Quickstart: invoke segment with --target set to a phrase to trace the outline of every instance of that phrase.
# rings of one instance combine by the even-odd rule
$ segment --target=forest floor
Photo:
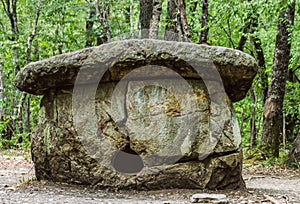
[[[191,203],[190,198],[193,194],[205,192],[200,190],[179,189],[152,191],[127,191],[109,192],[101,190],[97,190],[91,189],[86,186],[79,186],[64,184],[60,184],[49,182],[39,182],[34,179],[34,169],[28,152],[20,151],[9,151],[0,151],[0,203],[20,203],[24,204],[29,203],[105,203],[120,203],[124,204],[135,203],[179,204]],[[263,167],[259,165],[246,165],[243,176],[247,186],[246,190],[226,191],[204,191],[207,193],[221,193],[226,195],[230,203],[241,203],[239,204],[254,203],[276,204],[287,203],[300,204],[300,171],[293,170],[280,167]]]

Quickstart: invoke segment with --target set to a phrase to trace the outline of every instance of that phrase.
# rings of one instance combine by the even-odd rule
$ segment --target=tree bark
[[[63,52],[63,48],[65,40],[65,0],[64,0],[61,13],[61,23],[60,27],[61,29],[61,41],[58,45],[58,50],[59,54],[62,54]]]
[[[266,72],[266,68],[264,54],[261,43],[261,40],[255,35],[254,34],[258,27],[258,22],[259,14],[253,9],[249,14],[247,18],[247,23],[243,30],[243,33],[236,49],[243,51],[244,51],[245,45],[248,39],[249,38],[245,35],[250,33],[250,39],[251,43],[253,43],[255,48],[256,56],[255,56],[258,62],[259,72],[261,87],[262,100],[264,104],[267,96],[268,88],[268,76]],[[252,0],[248,0],[249,3]]]
[[[237,47],[235,48],[242,51],[243,51],[248,38],[246,36],[247,33],[250,33],[251,23],[248,23],[246,27],[244,27],[242,36],[241,37]]]
[[[29,35],[27,43],[27,48],[26,53],[27,63],[30,63],[32,60],[31,56],[32,44],[33,41],[36,36],[37,32],[37,28],[40,14],[40,9],[42,4],[41,0],[38,0],[38,4],[36,13],[34,21],[34,25],[32,33]]]
[[[17,0],[1,0],[3,7],[4,10],[10,22],[10,27],[12,34],[12,36],[8,39],[12,41],[17,41],[19,32],[18,26],[17,9]],[[11,128],[17,127],[16,124],[16,119],[14,119],[18,117],[18,112],[15,111],[16,107],[16,101],[18,101],[19,94],[16,90],[12,90],[12,92],[14,92],[15,97],[12,97],[11,102],[11,110],[10,117],[8,118],[13,118]],[[20,70],[18,49],[15,45],[12,49],[13,53],[13,64],[14,68],[12,72],[15,77],[16,73]],[[14,130],[10,131],[14,133]]]
[[[27,99],[25,111],[25,122],[26,132],[29,133],[31,132],[31,122],[30,124],[31,116],[31,112],[30,108],[31,104],[30,106],[31,102],[31,96],[27,94]]]
[[[151,20],[152,16],[153,8],[153,0],[140,0],[140,13],[139,17],[141,26],[141,32],[142,38],[149,38],[149,33]]]
[[[190,40],[190,35],[191,37],[189,30],[189,28],[186,16],[186,11],[185,4],[184,0],[178,0],[178,6],[180,14],[180,21],[181,29],[183,36],[183,41],[185,41],[189,42]]]
[[[153,9],[151,23],[150,22],[149,38],[156,39],[158,39],[158,34],[160,18],[161,13],[162,9],[162,4],[161,0],[154,0],[153,3]]]
[[[15,41],[17,36],[15,36],[19,33],[18,26],[17,9],[17,0],[11,0],[13,1],[7,0],[4,3],[4,0],[1,0],[1,1],[3,5],[4,10],[10,21],[11,27],[11,28],[13,35],[11,38],[11,41]]]
[[[130,0],[130,5],[129,12],[130,18],[129,16],[130,23],[129,21],[130,25],[130,37],[133,37],[134,33],[134,26],[133,22],[134,10],[134,1],[132,0]]]
[[[203,0],[202,3],[202,20],[201,27],[202,29],[200,35],[199,43],[202,44],[207,44],[209,29],[207,26],[208,26],[208,13],[209,15],[208,6],[208,0]]]
[[[111,39],[111,33],[110,28],[108,23],[109,11],[109,5],[108,5],[102,0],[101,6],[101,10],[100,8],[98,0],[95,0],[95,9],[96,7],[97,18],[99,22],[102,26],[104,30],[107,41],[110,41]]]
[[[23,112],[22,110],[24,109],[25,122],[26,126],[26,131],[29,132],[30,130],[30,96],[27,96],[27,94],[23,92],[20,100],[21,100],[19,105],[20,105],[18,110],[19,126],[19,131],[22,132],[23,132]],[[27,43],[27,47],[26,54],[27,64],[31,62],[32,60],[31,54],[32,50],[32,45],[33,41],[37,34],[37,30],[40,14],[41,7],[42,5],[42,1],[40,0],[38,0],[38,3],[35,17],[33,27],[32,33],[29,35]],[[25,99],[28,98],[28,100]]]
[[[256,119],[256,107],[257,99],[254,91],[252,87],[250,90],[251,98],[253,104],[252,105],[252,115],[250,123],[250,129],[251,127],[250,134],[250,150],[252,150],[254,146],[255,147],[257,143],[256,140],[257,136]]]
[[[259,70],[259,75],[260,79],[261,87],[262,100],[264,104],[265,104],[268,92],[268,76],[266,71],[266,67],[264,55],[263,49],[261,44],[261,40],[256,36],[257,37],[251,37],[251,41],[253,42],[255,48],[255,52],[256,52]]]
[[[4,10],[6,14],[9,19],[11,25],[12,37],[9,39],[12,41],[16,41],[19,33],[18,25],[17,10],[17,0],[5,0],[7,1],[1,0]],[[19,61],[18,51],[17,48],[13,47],[14,66],[14,74],[15,74],[20,70]]]
[[[3,68],[4,66],[2,61],[0,58],[0,101],[4,101],[4,89],[3,74]],[[0,121],[4,119],[4,108],[2,102],[0,105]]]
[[[90,0],[89,5],[89,12],[88,19],[86,21],[86,42],[85,47],[91,47],[93,44],[94,38],[95,40],[93,33],[94,18],[96,17],[96,11],[95,7],[93,3],[93,0]]]
[[[179,38],[177,26],[178,26],[178,18],[179,18],[178,14],[178,10],[176,5],[175,0],[169,0],[168,3],[168,11],[167,22],[165,32],[164,39],[170,41],[178,41]]]
[[[272,69],[272,73],[270,87],[268,91],[267,99],[264,108],[264,118],[263,131],[261,141],[261,146],[263,150],[267,157],[279,157],[279,152],[280,138],[282,137],[283,127],[283,101],[285,93],[285,88],[290,57],[290,51],[291,45],[289,41],[289,30],[293,24],[294,20],[295,8],[295,1],[286,7],[288,8],[279,13],[278,25],[276,39],[276,44],[274,54],[274,60]]]
[[[24,133],[23,122],[23,113],[26,97],[27,94],[24,92],[23,91],[18,105],[18,112],[17,110],[18,118],[18,130],[20,134]],[[22,137],[19,137],[18,140],[19,143],[23,142],[22,141]]]
[[[292,166],[297,167],[295,168],[299,168],[300,160],[300,128],[299,131],[294,142],[292,147],[289,153],[288,160],[286,162]]]

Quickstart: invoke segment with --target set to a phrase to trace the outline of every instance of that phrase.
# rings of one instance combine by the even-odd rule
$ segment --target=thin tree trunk
[[[250,150],[252,150],[256,145],[257,132],[256,123],[256,105],[257,101],[255,93],[253,89],[251,88],[250,92],[251,94],[251,99],[253,104],[252,105],[252,114],[250,126],[251,127],[250,136]]]
[[[31,101],[31,96],[29,95],[27,95],[27,105],[25,111],[25,117],[26,125],[25,123],[26,127],[26,132],[29,132],[27,133],[31,132],[31,127],[30,123],[31,115],[30,107]]]
[[[187,20],[186,13],[185,3],[184,0],[178,0],[178,6],[180,14],[180,21],[181,29],[183,36],[183,41],[185,41],[189,42],[190,40],[191,35],[190,34]]]
[[[17,0],[11,0],[13,1],[8,0],[4,1],[5,0],[1,0],[4,10],[10,21],[12,34],[13,34],[11,38],[9,39],[12,41],[16,41],[18,36],[19,31],[18,28],[17,8]],[[14,64],[15,64],[14,74],[16,74],[19,70],[20,68],[18,60],[18,52],[17,48],[13,47]]]
[[[289,39],[290,34],[289,30],[293,24],[294,20],[295,8],[295,0],[292,4],[288,5],[288,8],[281,12],[279,14],[276,42],[274,57],[270,87],[268,91],[267,99],[264,108],[264,118],[263,131],[261,141],[261,146],[267,157],[268,156],[275,157],[279,157],[279,150],[280,138],[282,137],[283,121],[283,101],[285,93],[285,88],[290,57],[290,51],[291,45]]]
[[[149,38],[150,23],[151,21],[153,9],[153,0],[140,0],[140,13],[139,17],[141,25],[141,32],[142,38]]]
[[[202,20],[201,27],[202,29],[200,35],[199,43],[202,44],[207,44],[209,29],[207,26],[208,26],[208,13],[209,15],[208,6],[208,0],[203,0],[202,3]]]
[[[22,130],[23,133],[23,120],[22,115],[23,117],[23,111],[22,111],[24,108],[25,121],[26,127],[26,131],[29,132],[30,130],[30,98],[28,95],[28,100],[26,100],[27,96],[27,94],[23,92],[19,106],[18,116],[19,118],[19,130]],[[42,4],[41,0],[38,0],[37,10],[36,13],[34,21],[32,33],[28,36],[26,55],[27,63],[30,63],[32,60],[31,54],[32,50],[32,45],[33,41],[37,34],[37,29],[40,15],[40,11]],[[28,126],[29,123],[29,128]]]
[[[292,147],[289,153],[288,158],[286,162],[287,163],[297,168],[299,168],[300,158],[300,128],[296,137]]]
[[[24,132],[23,123],[23,116],[24,104],[26,97],[27,94],[24,92],[23,92],[20,99],[18,106],[18,112],[17,110],[18,116],[18,129],[20,134],[22,134]],[[22,138],[20,136],[18,139],[19,144],[20,143],[22,142]]]
[[[264,104],[265,104],[268,92],[268,76],[266,71],[266,67],[264,55],[263,49],[261,44],[261,40],[256,36],[257,37],[251,37],[251,41],[253,42],[255,48],[255,52],[256,52],[259,69],[259,74],[261,86],[262,100]]]
[[[243,34],[240,39],[240,40],[236,49],[243,51],[248,38],[247,38],[246,34],[250,33],[250,40],[254,45],[256,54],[256,58],[258,62],[260,80],[262,92],[262,99],[264,104],[267,96],[268,88],[268,77],[266,72],[266,68],[264,54],[261,43],[261,41],[258,36],[253,35],[256,30],[257,30],[258,25],[258,21],[259,13],[258,15],[254,9],[251,13],[250,11],[249,14],[248,19],[247,17],[248,22],[244,28],[243,30]],[[248,0],[249,3],[252,0]]]
[[[168,11],[167,22],[165,32],[164,39],[170,41],[178,41],[179,36],[178,33],[177,24],[179,16],[178,15],[178,10],[176,5],[175,0],[169,0],[168,3]]]
[[[98,0],[95,0],[95,6],[96,10],[97,18],[99,22],[102,26],[104,30],[106,37],[107,41],[110,41],[111,39],[111,33],[110,28],[108,23],[109,9],[109,5],[108,5],[102,0],[101,7],[102,10],[100,10],[100,8]]]
[[[134,24],[133,20],[134,12],[134,0],[130,0],[130,7],[129,11],[130,19],[130,37],[133,37],[134,33]]]
[[[87,20],[86,21],[86,42],[85,47],[91,47],[93,43],[94,39],[93,31],[94,19],[96,15],[96,11],[95,7],[93,3],[93,0],[90,0],[89,5],[89,15]]]
[[[296,125],[297,125],[298,117],[296,114],[289,114],[285,115],[285,121],[286,121],[285,125],[286,137],[286,141],[293,143],[297,135],[294,133]],[[296,72],[300,67],[300,65],[298,68],[294,69],[289,69],[288,72],[288,76],[287,81],[289,81],[295,83],[299,83],[300,85],[300,79],[297,77]],[[287,89],[286,91],[288,92],[293,90],[291,90]]]
[[[162,4],[161,0],[154,0],[153,2],[153,6],[152,19],[150,24],[149,37],[150,38],[154,39],[158,39],[158,33],[160,18],[161,13],[162,9]]]
[[[12,36],[10,38],[11,41],[17,41],[19,32],[18,27],[17,8],[17,0],[1,0],[5,13],[9,19],[11,27]],[[19,95],[17,90],[12,90],[12,92],[14,92],[15,97],[12,97],[11,102],[11,112],[10,116],[12,119],[12,127],[18,127],[16,124],[16,119],[14,118],[17,118],[19,114],[15,111],[16,107],[16,101],[18,101],[18,99]],[[16,73],[20,70],[18,48],[14,45],[12,49],[13,53],[13,63],[14,65],[13,74],[15,77]]]
[[[33,51],[34,61],[39,61],[39,45],[36,41],[36,43],[34,43],[34,50]]]
[[[4,89],[3,74],[3,69],[4,65],[1,59],[0,60],[1,60],[0,63],[0,101],[3,102],[4,100]],[[4,108],[2,102],[0,105],[0,121],[4,119]]]
[[[30,63],[32,60],[31,56],[32,44],[33,41],[36,36],[37,32],[37,28],[40,14],[40,9],[42,4],[41,0],[38,0],[38,4],[36,13],[34,21],[33,30],[31,34],[29,35],[27,43],[27,48],[26,53],[27,63]]]
[[[62,8],[61,19],[61,26],[60,24],[61,32],[61,41],[58,45],[58,50],[59,54],[62,54],[63,52],[63,48],[65,40],[65,26],[64,28],[65,22],[65,14],[64,16],[65,8],[65,0],[64,0]]]
[[[15,41],[17,36],[15,36],[19,33],[18,28],[17,8],[17,0],[11,0],[13,1],[8,0],[4,1],[5,0],[1,0],[1,1],[3,5],[4,10],[10,21],[11,27],[11,28],[13,35],[11,38],[11,41]]]
[[[228,36],[230,45],[233,49],[235,47],[232,37],[230,22],[230,18],[227,18],[227,20],[228,32],[226,29],[223,25],[220,25],[221,29],[225,32],[225,34]]]
[[[243,133],[243,129],[245,117],[245,110],[243,107],[241,120],[240,129],[240,134],[242,138]]]
[[[246,27],[244,27],[242,36],[241,36],[240,40],[236,49],[243,51],[248,38],[246,36],[247,33],[250,33],[251,23],[248,23]]]
[[[283,114],[283,139],[282,137],[283,143],[283,148],[285,151],[286,147],[286,124],[285,126],[286,122],[286,118],[284,112]]]

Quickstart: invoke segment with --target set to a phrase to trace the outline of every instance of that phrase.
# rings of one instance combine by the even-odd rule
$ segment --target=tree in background
[[[179,19],[178,10],[175,0],[169,0],[168,3],[167,10],[166,25],[164,37],[165,40],[174,41],[178,41],[179,39],[179,31],[178,27],[179,23],[178,21]]]
[[[140,12],[139,16],[141,27],[142,38],[149,38],[150,23],[151,23],[153,8],[153,0],[140,0]]]
[[[208,9],[208,0],[203,0],[202,3],[202,20],[201,25],[202,29],[200,33],[199,43],[202,44],[207,44],[208,38],[208,34],[209,30],[208,23],[209,12]]]
[[[269,157],[279,157],[279,153],[280,139],[283,135],[283,103],[285,92],[286,83],[290,57],[291,57],[290,53],[291,45],[289,37],[291,28],[294,23],[295,7],[295,0],[292,4],[286,5],[282,3],[283,11],[280,11],[278,21],[278,25],[276,39],[276,45],[274,53],[274,60],[270,85],[268,92],[267,98],[264,107],[264,118],[263,131],[261,141],[261,147],[268,158]]]
[[[162,9],[162,1],[160,0],[153,0],[152,18],[150,23],[149,38],[158,39],[158,34],[160,18]]]
[[[89,47],[93,46],[93,43],[95,39],[95,37],[93,29],[94,24],[96,16],[96,12],[95,3],[94,5],[93,0],[89,0],[88,5],[89,3],[89,9],[88,16],[86,22],[86,40],[85,47]]]

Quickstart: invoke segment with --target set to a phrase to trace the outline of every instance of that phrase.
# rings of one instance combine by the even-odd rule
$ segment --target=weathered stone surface
[[[41,104],[40,122],[32,134],[32,156],[35,166],[37,179],[50,179],[56,181],[91,185],[99,188],[130,189],[195,188],[222,189],[243,187],[244,183],[241,175],[242,157],[241,139],[231,100],[240,100],[245,94],[255,73],[256,65],[252,58],[240,52],[224,48],[208,47],[190,44],[149,40],[132,40],[123,42],[116,42],[60,56],[28,65],[18,74],[17,85],[20,89],[36,94],[44,94]],[[207,59],[208,57],[214,61],[225,85],[226,95],[220,80],[212,70],[213,66]],[[191,68],[188,61],[202,66],[201,78]],[[246,74],[243,80],[237,77],[242,73]],[[229,82],[223,80],[231,75]],[[98,85],[99,77],[104,76]],[[79,72],[79,79],[74,79]],[[238,74],[233,76],[234,69]],[[119,56],[116,62],[114,56]],[[109,71],[104,73],[106,67]],[[233,92],[229,87],[234,88]]]
[[[226,195],[224,194],[214,194],[202,193],[200,194],[196,194],[192,195],[191,199],[190,199],[192,203],[213,203],[224,204],[228,203],[228,200]]]
[[[255,60],[250,56],[240,51],[221,47],[207,46],[188,43],[173,42],[146,39],[142,40],[130,40],[105,44],[98,47],[89,48],[82,50],[53,57],[49,59],[31,63],[19,72],[16,79],[16,86],[21,90],[34,94],[44,94],[47,90],[58,87],[73,86],[79,70],[88,70],[85,79],[82,83],[90,83],[94,80],[97,81],[98,76],[104,74],[103,82],[118,81],[135,68],[150,64],[155,65],[162,65],[177,71],[182,77],[199,79],[201,77],[212,77],[208,70],[203,71],[203,67],[208,63],[213,62],[220,74],[224,84],[225,89],[230,99],[234,102],[243,99],[251,85],[253,79],[257,71],[257,66]],[[200,76],[197,71],[199,67]],[[155,76],[153,72],[150,75]],[[161,76],[161,71],[158,75]]]
[[[127,102],[126,111],[116,110],[112,105],[111,96],[116,88],[116,83],[108,83],[100,85],[97,91],[95,109],[98,121],[97,128],[101,131],[96,134],[88,132],[94,128],[91,121],[81,121],[84,128],[81,133],[86,136],[92,136],[86,139],[93,143],[88,145],[94,152],[87,152],[75,130],[72,112],[72,90],[63,89],[49,92],[45,95],[42,101],[40,123],[32,135],[32,153],[37,179],[51,179],[57,181],[61,181],[95,185],[99,187],[118,188],[158,189],[163,188],[208,188],[212,189],[221,188],[234,188],[243,186],[241,175],[242,158],[240,152],[241,142],[238,129],[234,130],[236,123],[233,115],[231,104],[228,104],[228,112],[226,120],[229,125],[225,125],[220,141],[205,160],[199,161],[197,156],[202,147],[209,146],[208,139],[209,102],[207,94],[203,89],[204,84],[200,81],[188,81],[195,90],[196,99],[198,103],[196,109],[189,112],[191,116],[188,120],[190,124],[184,126],[182,130],[174,127],[182,117],[186,120],[181,114],[176,107],[181,102],[171,104],[166,111],[166,117],[165,122],[154,117],[152,118],[151,111],[141,109],[140,113],[136,114],[137,108],[131,105],[131,99],[137,95],[143,100],[142,106],[154,105],[154,93],[163,91],[160,87],[149,86],[132,94],[128,91],[126,97]],[[118,162],[114,163],[114,159],[120,150],[127,151],[128,146],[140,156],[132,155],[132,163],[126,158],[128,170],[118,166]],[[185,142],[186,137],[177,137],[186,129],[196,130],[199,128],[193,141]],[[163,125],[157,124],[152,124],[153,133],[138,130],[147,124],[146,120],[154,120],[154,122],[164,122]],[[167,95],[161,94],[157,101],[162,101],[156,106],[166,106]],[[92,89],[87,85],[82,87],[83,97],[88,95],[87,91]],[[151,155],[167,147],[167,151],[151,159]],[[116,123],[126,120],[126,127]],[[123,171],[134,173],[136,169],[137,175],[124,174]],[[139,156],[142,160],[142,168],[136,167],[140,163]],[[181,101],[188,96],[177,96]],[[112,116],[118,114],[119,118],[113,120]],[[139,93],[149,93],[148,98]],[[158,133],[155,131],[159,128],[165,130]],[[89,101],[87,97],[82,101]],[[132,86],[128,85],[129,91]],[[114,171],[116,169],[123,172]]]

